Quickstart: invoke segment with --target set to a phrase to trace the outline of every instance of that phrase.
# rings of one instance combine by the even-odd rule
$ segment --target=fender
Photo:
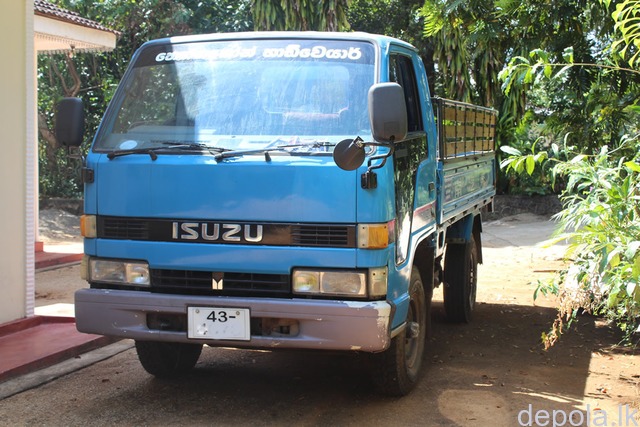
[[[481,215],[479,214],[474,215],[470,214],[448,227],[447,232],[446,243],[460,244],[469,242],[473,233],[477,249],[478,261],[481,265],[483,263],[483,259],[481,237],[482,228]]]
[[[471,237],[473,230],[474,220],[475,216],[472,213],[459,220],[447,228],[446,243],[465,243],[469,241]]]

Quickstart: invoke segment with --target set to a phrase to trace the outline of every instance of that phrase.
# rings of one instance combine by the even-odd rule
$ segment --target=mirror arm
[[[388,143],[380,143],[370,142],[364,143],[364,145],[371,146],[387,147],[389,149],[388,153],[370,157],[367,163],[367,172],[361,175],[361,185],[363,189],[373,189],[377,188],[377,174],[373,170],[381,168],[385,165],[388,158],[394,154],[395,146],[393,139]],[[372,165],[372,161],[382,159],[381,163],[377,165]]]
[[[67,157],[71,159],[77,160],[81,160],[82,161],[82,165],[85,166],[86,159],[79,146],[78,147],[72,146],[67,146]]]
[[[93,183],[95,178],[93,169],[87,167],[86,156],[84,155],[80,146],[76,147],[71,146],[67,146],[67,154],[68,158],[75,160],[80,160],[82,165],[81,172],[82,183]]]

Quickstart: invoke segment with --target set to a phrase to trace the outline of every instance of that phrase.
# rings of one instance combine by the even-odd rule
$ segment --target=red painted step
[[[0,382],[40,369],[44,368],[74,357],[80,354],[117,341],[117,339],[77,332],[74,318],[41,316],[34,316],[0,325]]]

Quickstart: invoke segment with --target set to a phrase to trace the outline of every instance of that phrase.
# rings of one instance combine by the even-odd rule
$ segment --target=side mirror
[[[368,98],[369,117],[372,130],[373,138],[377,141],[384,143],[392,143],[405,139],[408,129],[408,121],[403,89],[398,83],[379,83],[374,85],[369,89]]]
[[[78,98],[64,98],[56,105],[55,130],[56,138],[61,145],[68,146],[79,147],[83,141],[84,125],[84,110],[82,100]]]
[[[370,88],[368,94],[368,104],[370,124],[373,138],[376,142],[365,142],[359,137],[353,140],[349,139],[344,140],[337,144],[333,153],[334,160],[341,169],[349,171],[354,170],[361,166],[365,158],[365,146],[370,145],[386,146],[405,139],[408,131],[408,123],[404,92],[401,86],[396,83],[377,83]],[[388,158],[393,152],[393,144],[389,153],[376,158]],[[374,167],[370,165],[373,158],[369,160],[370,170],[381,167],[384,163]]]
[[[354,170],[361,166],[365,158],[365,150],[363,140],[359,137],[355,139],[346,139],[339,142],[335,147],[333,153],[333,158],[336,164],[342,169],[348,171]]]

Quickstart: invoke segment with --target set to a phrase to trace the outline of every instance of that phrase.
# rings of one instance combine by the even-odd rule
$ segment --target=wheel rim
[[[470,263],[469,268],[469,301],[468,300],[470,310],[473,310],[475,303],[476,299],[477,285],[477,264],[475,260],[475,256],[472,254],[469,258]]]
[[[407,320],[407,325],[405,331],[405,358],[407,371],[414,375],[416,374],[419,366],[420,342],[424,329],[424,323],[420,317],[420,311],[416,306],[420,303],[415,300],[415,296],[412,296],[408,309]],[[415,327],[412,325],[417,325],[417,333],[411,330]]]

